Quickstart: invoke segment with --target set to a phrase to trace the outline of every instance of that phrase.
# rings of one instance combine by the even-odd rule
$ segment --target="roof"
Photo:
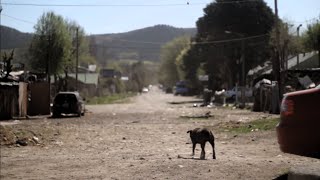
[[[99,74],[97,73],[78,73],[78,80],[83,83],[88,84],[93,84],[98,85],[98,80]],[[76,78],[76,74],[75,73],[71,73],[67,75],[70,77]]]
[[[316,52],[311,52],[307,53],[299,54],[299,69],[309,69],[314,68],[318,66],[318,53]],[[248,71],[248,76],[259,75],[264,74],[268,74],[272,73],[272,65],[270,61],[268,61],[262,66],[258,65],[258,66]],[[287,60],[288,64],[288,69],[291,70],[296,68],[297,66],[297,56],[295,56]]]
[[[307,53],[299,54],[299,67],[304,68],[313,68],[317,67],[318,59],[318,53],[316,52],[311,52]],[[288,59],[288,69],[291,69],[296,68],[297,64],[297,56],[291,57],[293,58]]]
[[[98,84],[98,80],[99,74],[97,73],[78,73],[78,81],[79,81],[85,84],[93,84],[97,86]],[[70,73],[69,72],[68,77],[74,78],[74,79],[76,78],[76,74],[74,73]],[[65,78],[65,74],[61,74],[61,77]],[[52,77],[51,79],[53,79]]]

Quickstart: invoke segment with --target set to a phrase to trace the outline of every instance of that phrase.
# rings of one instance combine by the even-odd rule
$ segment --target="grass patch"
[[[235,122],[229,122],[220,126],[223,131],[225,131],[235,133],[247,133],[257,131],[266,131],[275,129],[275,128],[279,121],[279,118],[273,118],[271,119],[260,119],[253,121],[245,123]]]
[[[96,97],[91,98],[87,100],[86,104],[92,105],[97,104],[106,104],[123,103],[127,103],[129,102],[129,98],[136,95],[135,93],[123,93],[119,94],[115,94],[106,96]]]

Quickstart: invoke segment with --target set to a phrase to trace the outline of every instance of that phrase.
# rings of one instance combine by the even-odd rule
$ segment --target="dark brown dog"
[[[201,145],[201,150],[202,148],[200,159],[205,159],[205,145],[207,141],[211,144],[213,151],[213,159],[216,159],[215,152],[215,145],[214,140],[215,140],[214,136],[211,131],[205,128],[195,128],[195,129],[187,131],[187,133],[190,133],[190,137],[193,144],[192,157],[194,157],[195,152],[195,148],[197,143]]]

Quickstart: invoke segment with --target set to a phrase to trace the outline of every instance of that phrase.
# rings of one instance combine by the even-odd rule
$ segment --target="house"
[[[298,56],[294,56],[294,57],[288,59],[287,62],[287,69],[303,69],[314,68],[319,67],[318,54],[318,52],[313,51],[315,52],[303,53],[299,54],[299,65],[298,62]]]
[[[61,74],[60,77],[59,81],[58,79],[58,84],[60,83],[61,86],[69,91],[75,91],[78,83],[78,89],[78,90],[83,97],[89,97],[96,96],[99,80],[99,74],[97,73],[93,73],[82,72],[78,73],[78,82],[76,80],[76,73],[69,73],[67,79],[65,75],[66,74]],[[54,79],[55,78],[51,77],[53,85],[55,84]],[[55,87],[58,88],[60,87]]]
[[[318,62],[319,64],[318,57],[318,52],[311,52],[307,53],[299,54],[299,65],[297,62],[297,56],[294,56],[290,58],[286,61],[286,65],[287,69],[286,72],[290,72],[290,76],[295,76],[299,77],[305,74],[307,75],[308,73],[300,73],[303,72],[312,71],[313,73],[312,74],[316,73],[317,75],[317,68],[319,67]],[[261,67],[260,65],[248,71],[247,78],[249,82],[253,87],[259,80],[264,79],[274,80],[274,78],[272,72],[272,64],[270,61],[266,61]],[[286,82],[290,84],[294,84],[293,82],[285,81]],[[311,77],[311,80],[315,78],[316,77]],[[288,78],[289,76],[285,77]],[[292,78],[289,79],[292,80]],[[316,78],[315,81],[317,81]],[[297,74],[295,75],[292,74]]]
[[[102,69],[101,68],[100,73],[101,78],[121,78],[121,72],[119,71],[117,71],[113,69]]]
[[[28,97],[27,88],[27,83],[11,81],[12,82],[0,82],[0,120],[4,120],[11,119],[14,117],[25,117],[27,114]]]
[[[299,65],[297,56],[292,57],[287,60],[285,64],[286,70],[281,74],[284,75],[284,80],[282,86],[284,89],[284,93],[299,90],[310,88],[320,84],[320,69],[318,63],[318,52],[311,52],[309,53],[299,54]],[[254,92],[254,97],[255,95],[253,110],[256,111],[268,111],[272,113],[279,113],[279,98],[278,100],[279,95],[278,84],[275,80],[274,76],[272,72],[272,66],[271,62],[266,62],[264,65],[255,67],[248,72],[247,77],[251,85],[255,87]]]

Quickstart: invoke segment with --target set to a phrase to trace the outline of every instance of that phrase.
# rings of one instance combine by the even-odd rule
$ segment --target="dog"
[[[195,128],[195,129],[187,131],[187,133],[190,133],[190,137],[193,145],[192,154],[192,158],[194,158],[195,152],[195,150],[196,144],[200,144],[202,149],[200,159],[205,159],[205,145],[207,141],[211,144],[213,152],[213,159],[216,159],[215,150],[215,138],[212,132],[209,130],[205,128]]]

